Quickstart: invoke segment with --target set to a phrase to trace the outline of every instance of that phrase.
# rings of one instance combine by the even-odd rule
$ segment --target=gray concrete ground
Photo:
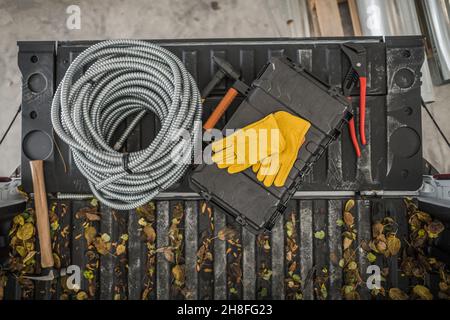
[[[422,121],[423,143],[423,152],[424,158],[428,161],[441,173],[450,173],[450,149],[445,142],[441,134],[439,133],[427,112],[422,107]],[[450,85],[447,85],[435,87],[435,102],[429,105],[428,107],[434,118],[447,138],[447,140],[450,140]]]
[[[107,0],[101,1],[83,0],[0,0],[0,95],[1,99],[0,134],[3,133],[20,103],[21,97],[21,79],[17,64],[16,40],[66,40],[87,39],[132,38],[152,39],[161,38],[217,38],[302,36],[303,21],[296,19],[290,23],[285,23],[290,19],[289,6],[292,1],[268,0],[223,0],[219,1],[201,0]],[[428,116],[424,113],[423,122],[423,131],[424,157],[428,160],[441,172],[450,172],[450,151],[437,132]],[[10,175],[19,164],[20,154],[20,121],[17,120],[7,139],[0,147],[0,175]],[[436,102],[430,108],[445,132],[450,138],[450,112],[448,105],[450,98],[450,86],[436,87]],[[69,30],[66,26],[67,13],[66,8],[73,3],[81,8],[81,30]]]

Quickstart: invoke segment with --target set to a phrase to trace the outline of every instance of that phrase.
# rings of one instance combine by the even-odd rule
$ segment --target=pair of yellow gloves
[[[212,148],[213,153],[212,160],[217,164],[220,169],[227,169],[230,174],[238,173],[252,167],[253,171],[257,174],[257,179],[267,187],[274,185],[277,187],[283,187],[294,164],[301,146],[305,140],[305,136],[311,125],[308,121],[284,111],[280,111],[269,115],[264,118],[237,131],[231,135],[213,143]]]

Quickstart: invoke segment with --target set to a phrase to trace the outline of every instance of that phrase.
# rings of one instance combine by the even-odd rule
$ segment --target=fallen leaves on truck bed
[[[184,217],[185,215],[183,205],[180,203],[176,203],[172,211],[168,235],[169,239],[169,246],[173,253],[173,261],[171,261],[171,271],[173,280],[172,285],[173,296],[189,297],[190,293],[186,287],[185,280],[184,241],[184,235],[183,231],[184,227]],[[165,254],[164,255],[167,259],[169,255]]]
[[[240,236],[235,227],[231,226],[226,226],[218,231],[216,237],[218,240],[226,242],[226,247],[227,263],[226,267],[227,273],[227,282],[229,297],[233,299],[239,298],[239,296],[242,286],[243,271],[242,270],[242,248]]]
[[[431,265],[425,255],[424,249],[428,243],[428,235],[425,230],[425,226],[432,222],[431,217],[426,213],[419,211],[415,204],[405,200],[408,210],[408,220],[410,232],[408,242],[408,246],[404,251],[402,257],[401,268],[406,276],[424,279],[426,274],[431,271]]]
[[[147,248],[146,255],[144,284],[144,288],[141,294],[141,300],[148,300],[150,296],[154,295],[155,288],[156,260],[156,233],[155,229],[156,219],[155,212],[156,210],[155,203],[151,202],[147,204],[136,209],[136,213],[138,216],[140,221],[139,225],[142,226],[141,235],[145,242]]]
[[[212,250],[214,237],[213,236],[214,228],[212,211],[206,202],[202,202],[200,214],[201,218],[207,214],[208,220],[208,227],[200,233],[200,240],[201,244],[198,248],[196,255],[197,258],[196,263],[196,270],[199,274],[200,272],[209,273],[213,273],[213,254]]]
[[[362,285],[364,285],[359,270],[356,251],[360,249],[360,245],[355,243],[357,239],[357,231],[354,224],[355,219],[351,211],[352,211],[355,205],[355,201],[351,199],[346,202],[344,207],[343,218],[344,221],[342,237],[343,257],[339,262],[339,266],[343,269],[343,280],[344,284],[342,290],[342,295],[345,300],[360,300],[360,295],[357,289]]]
[[[263,299],[270,299],[271,281],[267,280],[267,276],[268,274],[272,275],[271,266],[271,254],[270,256],[271,248],[271,239],[270,235],[266,233],[261,233],[256,238],[256,247],[258,251],[259,259],[259,268],[257,269],[258,275],[257,282],[258,290],[257,294],[258,298]],[[258,260],[257,262],[257,268],[258,266]]]
[[[105,255],[110,253],[111,247],[111,243],[103,240],[106,238],[97,232],[99,219],[91,217],[100,217],[99,209],[97,201],[91,201],[90,206],[82,208],[75,213],[75,218],[81,221],[83,229],[83,236],[85,241],[86,249],[83,251],[86,258],[86,262],[84,266],[81,266],[82,270],[82,276],[87,282],[87,290],[83,291],[84,288],[79,288],[76,292],[75,299],[80,300],[95,299],[97,292],[97,278],[100,261],[100,255]],[[81,238],[77,240],[80,241],[80,245],[83,243]]]
[[[428,255],[428,248],[441,234],[445,227],[441,222],[419,209],[413,201],[406,199],[407,217],[403,218],[391,212],[372,222],[370,235],[364,240],[357,231],[358,217],[354,216],[355,200],[345,202],[341,219],[336,220],[336,226],[342,229],[342,252],[330,252],[330,259],[342,276],[341,298],[355,300],[364,297],[365,282],[363,273],[364,259],[371,265],[379,264],[382,277],[382,288],[372,291],[372,298],[397,300],[436,299],[450,299],[450,277],[447,267],[435,258]],[[65,214],[72,214],[63,203],[51,204],[49,212],[53,253],[56,269],[70,265],[73,246],[84,255],[85,265],[81,266],[83,282],[80,290],[69,290],[63,286],[59,299],[91,299],[99,297],[99,269],[104,260],[112,262],[114,279],[112,299],[127,299],[128,245],[127,222],[119,212],[111,211],[118,230],[105,232],[99,227],[105,217],[99,210],[98,203],[94,203],[79,210],[64,221]],[[142,299],[156,299],[156,266],[157,256],[168,261],[172,297],[189,298],[194,288],[186,288],[186,268],[184,259],[185,231],[185,214],[182,202],[172,206],[168,234],[169,241],[166,246],[157,248],[156,244],[157,236],[155,203],[150,203],[136,209],[140,240],[145,244],[147,258],[144,267]],[[199,208],[202,223],[197,254],[196,269],[199,274],[199,286],[213,285],[214,273],[214,243],[226,242],[226,279],[229,298],[240,298],[243,292],[242,249],[239,227],[227,226],[215,231],[212,210],[204,201]],[[315,299],[328,299],[337,295],[330,286],[334,270],[325,266],[313,266],[312,275],[302,279],[300,273],[302,265],[299,256],[302,249],[299,235],[298,214],[294,212],[285,216],[284,261],[285,268],[284,285],[285,299],[302,299],[305,282],[311,277]],[[33,274],[39,271],[39,253],[35,246],[36,232],[33,209],[28,209],[14,218],[10,231],[10,271],[0,271],[0,300],[4,294],[4,287],[9,279],[9,272],[13,273],[22,288],[23,298],[34,298],[34,281],[22,278],[23,274]],[[273,281],[272,240],[270,235],[262,234],[256,238],[257,259],[255,263],[257,298],[271,298]],[[321,241],[330,241],[332,234],[328,226],[323,233],[310,235]],[[408,278],[409,288],[400,282],[397,287],[389,288],[390,280]],[[438,286],[430,286],[430,276],[438,279]],[[407,222],[409,231],[401,233],[399,226],[404,229]],[[50,289],[54,295],[54,287],[59,284],[55,280]],[[78,228],[71,229],[74,217]],[[393,275],[397,270],[391,267],[399,265],[398,275]],[[72,230],[77,234],[71,235]]]
[[[401,242],[397,235],[397,224],[392,217],[386,217],[381,221],[376,221],[372,226],[372,238],[368,244],[369,248],[373,251],[368,253],[372,253],[375,257],[375,254],[382,254],[386,257],[396,256],[399,252],[401,247]]]
[[[11,272],[16,274],[18,278],[18,282],[22,289],[22,298],[31,298],[33,293],[34,283],[30,280],[22,277],[27,274],[35,274],[36,266],[36,261],[35,256],[37,252],[35,248],[35,243],[37,234],[35,224],[35,214],[33,209],[29,208],[17,215],[13,218],[13,222],[9,232],[10,255],[9,260],[9,268]]]
[[[286,299],[295,300],[302,300],[303,298],[302,288],[303,284],[300,273],[300,264],[296,262],[299,254],[299,246],[297,242],[297,231],[298,225],[295,212],[291,212],[285,224],[286,239],[285,248],[285,257],[287,268],[287,275],[285,279],[286,293]]]
[[[417,285],[413,288],[411,293],[412,299],[416,299],[429,300],[433,299],[433,295],[425,285],[428,274],[438,274],[440,279],[438,298],[443,299],[450,299],[450,292],[449,288],[450,280],[447,266],[436,259],[427,255],[427,248],[440,234],[446,228],[442,223],[425,212],[419,210],[415,202],[411,199],[405,199],[404,201],[407,208],[409,230],[409,234],[406,247],[403,251],[400,264],[402,272],[408,277],[414,278],[423,283],[423,285]]]

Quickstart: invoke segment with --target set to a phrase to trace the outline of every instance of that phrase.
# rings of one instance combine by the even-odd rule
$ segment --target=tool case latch
[[[237,216],[235,220],[237,220],[235,221],[241,225],[241,226],[245,227],[247,225],[247,221],[246,221],[245,217],[242,216],[242,215],[238,215],[240,216]]]
[[[328,89],[328,94],[329,92],[330,96],[336,97],[334,96],[338,96],[340,95],[340,91],[337,87],[333,86],[332,86]]]
[[[202,198],[203,197],[206,201],[210,201],[211,199],[211,195],[208,193],[202,190],[199,191],[201,192],[199,192]]]

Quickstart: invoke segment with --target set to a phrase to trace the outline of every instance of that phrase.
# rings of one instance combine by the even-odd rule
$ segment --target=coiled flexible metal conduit
[[[118,210],[130,210],[147,203],[159,193],[172,185],[184,175],[192,158],[192,148],[201,136],[201,120],[202,110],[199,91],[193,78],[179,59],[171,52],[153,43],[135,40],[109,40],[93,45],[81,53],[70,65],[54,96],[51,111],[51,119],[54,130],[61,139],[69,145],[76,166],[87,180],[93,194],[101,203]],[[157,115],[162,125],[156,137],[147,148],[127,154],[119,151],[129,135],[145,114],[151,112]],[[117,141],[112,141],[115,130],[127,119],[132,119]],[[183,157],[174,162],[172,154],[183,153]],[[182,132],[189,133],[189,139],[179,139]]]

